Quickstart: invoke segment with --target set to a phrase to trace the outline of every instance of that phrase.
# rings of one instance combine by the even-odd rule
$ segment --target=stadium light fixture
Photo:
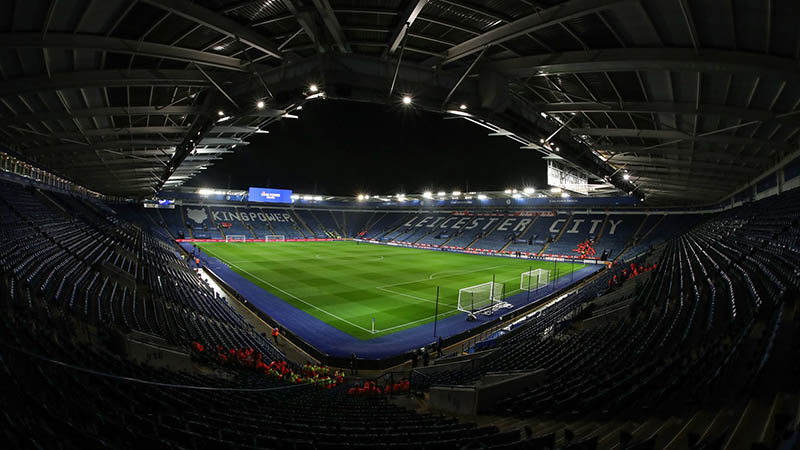
[[[426,191],[423,193],[423,197],[429,199],[433,197],[433,195],[431,191]]]
[[[514,199],[518,199],[521,198],[521,194],[517,193],[513,193],[515,194],[512,194],[512,196]]]
[[[287,113],[286,113],[281,116],[282,118],[293,119],[299,119],[299,116]]]
[[[512,193],[515,194],[518,192],[517,189],[512,189]]]
[[[231,119],[231,117],[229,116],[223,116],[225,117],[221,117],[217,120],[217,124],[218,123],[224,122]]]
[[[303,110],[303,106],[301,105],[297,107],[296,110]]]
[[[623,175],[623,179],[627,181],[628,180],[630,179],[630,174],[626,173],[624,174]]]
[[[442,197],[446,196],[446,192],[442,191],[440,191],[436,194],[441,197]]]
[[[224,111],[220,110],[217,113],[220,117],[225,115]]]
[[[550,189],[551,193],[559,193],[561,192],[561,188],[555,187],[553,187]]]
[[[513,193],[512,192],[512,190],[510,189],[506,189],[504,192],[504,193],[509,194]]]
[[[467,110],[468,108],[466,104],[461,104],[459,108],[459,109],[463,111],[463,110]]]
[[[363,201],[365,197],[363,194],[359,194],[357,198],[359,201]]]
[[[570,194],[565,192],[564,191],[561,195],[562,198],[569,198],[570,196]]]
[[[263,109],[265,106],[265,104],[263,100],[259,100],[256,105],[258,109]]]
[[[452,191],[452,196],[457,197],[461,195],[461,192],[459,191]]]
[[[309,91],[313,93],[315,93],[319,91],[319,89],[317,85],[316,84],[312,84],[310,85],[309,86]]]
[[[410,105],[412,103],[412,99],[410,96],[406,95],[402,97],[402,103],[406,105]]]
[[[225,46],[223,45],[217,45],[212,48],[216,51],[220,51],[225,49]]]
[[[535,192],[535,189],[532,187],[527,187],[522,191],[526,194],[531,194]]]
[[[484,194],[479,194],[478,197],[479,200],[486,200],[488,197]]]
[[[322,196],[315,196],[314,195],[313,200],[318,201],[322,201]]]
[[[203,188],[198,191],[199,195],[204,196],[208,196],[213,194],[215,190],[207,188]]]

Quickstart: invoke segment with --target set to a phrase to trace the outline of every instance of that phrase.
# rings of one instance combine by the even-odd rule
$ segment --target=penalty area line
[[[295,299],[319,311],[357,328],[371,334],[371,330],[362,327],[314,305],[279,287],[253,274],[237,265],[232,263],[228,263],[254,278]]]

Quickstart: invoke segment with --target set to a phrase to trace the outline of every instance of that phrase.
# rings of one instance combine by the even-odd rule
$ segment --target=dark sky
[[[477,191],[502,190],[509,187],[542,186],[546,183],[546,166],[538,152],[519,149],[520,144],[504,137],[489,137],[489,130],[462,119],[445,120],[444,116],[409,108],[341,101],[326,100],[308,103],[299,114],[300,120],[286,119],[269,126],[269,134],[257,134],[251,137],[249,146],[235,149],[235,153],[223,155],[223,159],[187,183],[187,186],[220,188],[245,189],[251,186],[291,189],[302,193],[336,195],[415,193],[444,190]]]

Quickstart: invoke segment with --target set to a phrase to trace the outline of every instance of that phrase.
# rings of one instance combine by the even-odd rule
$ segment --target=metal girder
[[[635,129],[603,128],[573,128],[570,132],[574,135],[585,135],[594,136],[648,138],[705,142],[718,144],[747,145],[763,145],[786,150],[790,149],[791,145],[781,142],[774,142],[745,137],[718,134],[710,135],[700,135],[694,136],[684,132],[675,130],[657,130]]]
[[[203,111],[194,106],[168,106],[164,107],[150,106],[138,106],[136,107],[104,107],[81,109],[75,109],[68,111],[46,111],[10,117],[4,117],[0,118],[0,126],[21,125],[45,121],[70,120],[74,118],[96,117],[103,116],[126,116],[130,115],[134,116],[155,115],[186,115],[203,113]]]
[[[395,52],[400,45],[405,35],[406,29],[410,29],[413,24],[421,12],[427,4],[429,0],[412,0],[404,12],[398,17],[396,25],[392,31],[388,42],[389,44],[388,48],[384,51],[384,57]]]
[[[688,169],[709,170],[713,171],[722,170],[726,172],[734,172],[751,174],[759,168],[752,166],[741,166],[721,164],[712,161],[684,160],[628,156],[619,156],[614,158],[613,162],[618,165],[623,164],[626,168],[637,167],[663,167],[679,169]]]
[[[689,148],[683,148],[666,146],[656,147],[637,146],[627,145],[606,145],[608,146],[597,145],[596,150],[614,154],[613,158],[611,162],[617,161],[620,156],[616,155],[634,154],[648,154],[671,155],[687,157],[695,157],[709,159],[716,159],[742,162],[747,163],[758,163],[763,161],[763,158],[758,158],[746,156],[742,156],[729,152],[724,152],[705,150],[693,150]]]
[[[800,116],[777,117],[777,114],[770,111],[723,105],[717,105],[703,104],[697,105],[693,102],[630,102],[614,103],[584,102],[562,102],[542,105],[542,110],[547,113],[606,113],[611,112],[653,114],[676,114],[699,115],[732,117],[746,121],[759,121],[764,122],[774,120],[780,122],[792,122],[800,125]]]
[[[334,12],[328,0],[312,0],[314,5],[322,18],[328,30],[334,39],[340,51],[344,53],[349,53],[352,51],[350,45]]]
[[[116,128],[92,129],[85,129],[81,131],[68,131],[47,133],[46,137],[56,139],[79,139],[83,137],[97,137],[119,135],[146,135],[150,134],[154,135],[165,134],[181,134],[187,131],[189,127],[167,126],[156,126],[144,127]],[[42,139],[44,136],[27,136],[11,139],[15,141],[25,141],[38,139]]]
[[[101,36],[58,33],[48,33],[44,40],[39,33],[24,33],[13,32],[9,33],[0,33],[0,47],[11,48],[60,48],[110,52],[154,57],[194,63],[214,67],[238,71],[246,71],[247,61],[223,55],[163,44]]]
[[[212,130],[211,128],[210,133],[255,133],[259,131],[259,127],[237,126],[221,126],[217,125]]]
[[[602,11],[610,8],[628,3],[636,3],[636,0],[571,0],[556,6],[543,10],[501,26],[468,40],[445,51],[443,65],[452,62],[479,51],[489,46],[497,45],[520,36],[562,23],[566,21]]]
[[[212,85],[198,70],[163,70],[135,69],[133,70],[116,70],[84,71],[53,74],[51,77],[26,77],[3,81],[0,85],[0,97],[51,90],[59,90],[75,88],[102,87],[151,86],[172,86],[205,87]]]
[[[695,186],[701,187],[707,191],[726,192],[730,190],[730,188],[723,186],[719,180],[712,181],[700,178],[692,179],[686,179],[682,183],[681,180],[676,181],[672,178],[668,176],[643,176],[638,178],[638,182],[642,185],[643,188],[647,189],[650,182],[653,182],[655,188],[669,188],[684,189],[688,187]]]
[[[124,140],[100,142],[86,145],[72,144],[66,144],[24,149],[25,154],[56,152],[85,151],[126,148],[161,148],[175,150],[175,146],[181,143],[181,141],[173,140],[132,139],[130,140]],[[204,138],[196,145],[201,146],[211,146],[248,145],[247,141],[231,138]]]
[[[145,3],[161,8],[174,14],[212,29],[218,32],[239,40],[246,44],[275,58],[282,59],[283,55],[274,43],[261,34],[244,25],[238,23],[231,19],[190,1],[184,0],[139,0]]]
[[[607,72],[678,71],[689,72],[737,74],[749,76],[769,76],[781,79],[797,79],[800,75],[800,70],[795,60],[770,55],[724,50],[701,50],[674,48],[623,48],[597,50],[577,51],[511,58],[490,63],[492,68],[509,76],[517,77],[544,76],[567,74]]]
[[[316,27],[312,21],[309,12],[300,11],[294,3],[295,0],[282,0],[282,2],[286,8],[294,17],[310,40],[313,42],[318,52],[322,52],[323,50],[317,32]]]

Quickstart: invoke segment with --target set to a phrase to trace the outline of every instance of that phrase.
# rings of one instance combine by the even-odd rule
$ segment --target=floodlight
[[[214,50],[219,51],[226,49],[224,45],[217,45],[213,47]]]
[[[511,196],[516,199],[517,199],[521,198],[521,194],[517,193],[515,193]]]
[[[258,109],[263,109],[265,105],[264,101],[260,101],[262,100],[258,101],[256,105]]]
[[[403,96],[402,100],[403,104],[407,105],[411,104],[412,100],[412,99],[410,96],[406,95],[407,96]]]
[[[442,191],[440,191],[436,194],[441,197],[446,196],[446,192]]]
[[[506,189],[504,192],[507,194],[511,194],[512,192],[512,190],[510,189]]]
[[[363,194],[359,194],[357,198],[358,198],[359,201],[363,201],[364,200],[364,196]]]
[[[459,108],[461,109],[459,110],[465,110],[467,109],[467,105],[465,104],[461,104]]]
[[[486,200],[488,197],[484,194],[479,194],[478,197],[479,200]]]
[[[301,105],[297,107],[296,110],[303,110],[303,106]]]
[[[428,191],[426,191],[423,193],[423,197],[426,198],[432,198],[433,195],[432,192]]]
[[[570,194],[565,192],[564,191],[561,195],[562,198],[569,198],[570,196]]]
[[[550,191],[552,192],[550,193],[559,193],[561,192],[561,188],[556,187],[552,187]]]
[[[314,195],[313,200],[317,201],[321,201],[322,199],[322,197],[320,196],[315,196]]]
[[[313,93],[314,93],[318,92],[319,89],[317,85],[315,84],[311,84],[309,87],[309,91]]]
[[[522,191],[526,194],[531,194],[535,192],[535,189],[532,187],[527,187]]]
[[[220,110],[219,110],[217,114],[219,115],[217,116],[223,116],[225,115],[224,111]]]
[[[202,196],[208,196],[213,194],[215,190],[207,188],[203,188],[198,191],[198,193]]]
[[[461,192],[459,191],[453,191],[452,194],[452,196],[460,196],[461,194]]]
[[[628,180],[630,179],[630,175],[628,173],[624,173],[626,174],[623,174],[623,179],[627,181]]]

